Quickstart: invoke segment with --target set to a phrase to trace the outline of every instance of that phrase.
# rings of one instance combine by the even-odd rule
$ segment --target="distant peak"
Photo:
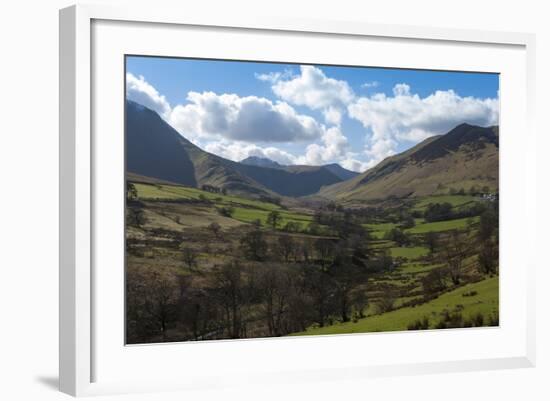
[[[248,157],[240,161],[241,164],[257,166],[262,167],[278,168],[283,167],[278,163],[268,158],[256,156],[248,156]]]

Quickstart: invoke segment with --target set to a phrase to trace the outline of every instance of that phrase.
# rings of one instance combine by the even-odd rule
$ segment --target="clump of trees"
[[[410,244],[411,243],[411,239],[409,235],[400,228],[396,227],[394,227],[386,233],[385,238],[389,240],[393,241],[400,246],[406,246]]]
[[[234,208],[230,206],[220,206],[222,207],[218,207],[217,210],[219,214],[225,217],[232,217],[234,212]]]
[[[128,181],[126,183],[126,197],[127,201],[136,201],[138,198],[138,193],[136,188],[134,184]]]
[[[454,230],[450,235],[442,248],[442,256],[446,264],[447,270],[449,277],[454,285],[459,285],[463,277],[463,268],[464,262],[468,255],[470,250],[470,244],[468,240],[467,235],[456,230]]]
[[[424,213],[424,217],[427,222],[443,221],[453,219],[452,209],[452,205],[447,202],[442,203],[430,203],[426,208]]]
[[[186,270],[158,267],[148,269],[132,268],[127,275],[128,307],[128,341],[132,343],[151,340],[170,341],[170,330],[174,329],[179,340],[182,335],[188,340],[277,336],[305,330],[312,325],[325,326],[337,321],[346,322],[364,317],[369,301],[365,293],[368,279],[381,265],[391,263],[389,255],[371,256],[364,242],[353,236],[346,238],[297,238],[285,233],[269,233],[258,227],[254,227],[241,235],[236,255],[223,263],[206,269],[200,269],[201,260],[195,248],[186,244],[180,248],[181,264]],[[188,275],[190,269],[201,273]]]
[[[136,227],[141,228],[147,223],[147,219],[145,213],[141,207],[137,206],[135,207],[128,207],[126,210],[126,221],[127,225]]]
[[[269,225],[275,230],[281,222],[282,221],[282,217],[280,213],[281,212],[274,210],[276,211],[271,211],[268,215],[266,219],[266,223]]]
[[[227,189],[206,184],[201,186],[201,190],[208,192],[217,194],[221,194],[226,195],[227,193]]]
[[[159,268],[134,268],[127,271],[126,285],[127,317],[126,321],[127,327],[128,342],[132,343],[139,342],[146,338],[158,336],[162,339],[166,339],[167,330],[174,325],[177,318],[178,280],[174,274],[167,270]]]

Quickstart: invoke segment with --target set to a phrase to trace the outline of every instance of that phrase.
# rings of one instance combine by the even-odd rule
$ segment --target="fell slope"
[[[126,101],[126,172],[173,183],[194,187],[209,185],[226,189],[232,193],[256,196],[268,196],[279,195],[295,197],[309,195],[317,192],[321,187],[343,181],[339,177],[327,169],[316,166],[284,166],[280,169],[239,163],[205,152],[182,136],[155,112],[135,102]]]
[[[461,124],[446,134],[429,138],[405,152],[388,158],[362,174],[348,181],[322,188],[319,195],[325,198],[352,201],[378,200],[390,197],[423,196],[447,192],[451,188],[468,190],[471,186],[476,185],[480,187],[487,186],[492,190],[498,190],[498,173],[499,169],[498,152],[499,142],[498,127],[483,127]]]

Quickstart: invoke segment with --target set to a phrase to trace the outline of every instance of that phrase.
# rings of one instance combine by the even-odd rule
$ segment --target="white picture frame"
[[[281,340],[277,339],[203,343],[188,349],[190,357],[205,354],[214,347],[229,358],[243,352],[269,355],[270,350],[284,356],[284,350],[297,346],[313,354],[322,345],[328,357],[309,365],[296,363],[296,369],[284,370],[284,359],[272,370],[262,370],[261,359],[253,360],[260,365],[252,367],[242,366],[232,375],[222,369],[210,376],[198,370],[186,374],[184,380],[177,375],[153,378],[151,372],[143,371],[143,378],[136,369],[136,378],[111,375],[103,381],[98,360],[115,364],[121,362],[110,358],[104,344],[111,340],[95,327],[106,318],[95,305],[94,294],[106,278],[93,270],[100,257],[95,253],[94,242],[99,229],[98,220],[103,213],[97,210],[99,199],[94,195],[100,184],[94,178],[101,162],[98,156],[103,146],[94,140],[93,127],[101,124],[94,118],[101,118],[101,110],[95,111],[93,82],[94,69],[102,70],[94,56],[105,41],[93,39],[95,25],[104,21],[110,31],[114,51],[116,46],[126,40],[120,32],[130,29],[128,25],[113,27],[118,23],[134,24],[131,29],[137,33],[146,26],[155,26],[155,35],[167,35],[163,30],[189,27],[250,35],[260,32],[276,35],[303,35],[309,38],[337,38],[359,40],[365,38],[425,43],[466,48],[487,47],[511,49],[509,57],[517,58],[518,72],[510,71],[510,83],[522,93],[514,106],[519,108],[517,121],[505,122],[511,126],[524,128],[521,144],[510,139],[508,149],[515,149],[517,155],[501,166],[501,179],[506,188],[521,182],[523,192],[509,195],[509,210],[519,206],[527,228],[533,230],[535,211],[534,196],[526,196],[535,192],[535,159],[533,123],[534,99],[534,35],[519,33],[493,32],[391,25],[377,25],[359,21],[326,21],[268,17],[244,16],[238,19],[189,14],[184,9],[170,10],[155,8],[115,8],[107,6],[79,5],[60,10],[60,390],[74,396],[176,389],[200,389],[212,386],[245,385],[247,381],[262,382],[332,379],[475,370],[535,366],[534,280],[535,260],[524,257],[520,273],[513,271],[504,279],[518,284],[518,292],[503,295],[520,299],[514,311],[518,326],[516,332],[510,323],[498,329],[448,332],[444,334],[433,332],[421,333],[425,338],[415,337],[416,344],[427,345],[443,336],[448,337],[446,341],[488,341],[504,333],[490,352],[472,351],[463,358],[441,355],[442,359],[418,360],[411,354],[407,361],[398,361],[381,354],[372,361],[352,360],[336,360],[334,350],[346,341],[355,345],[389,338],[400,342],[400,334],[389,333]],[[140,347],[147,350],[146,364],[174,351],[178,344]],[[132,355],[127,356],[135,365],[142,352],[130,346]],[[512,104],[503,96],[501,109],[512,109]],[[513,252],[528,251],[529,243],[522,243]],[[521,222],[510,222],[516,229]],[[505,352],[507,345],[513,351]]]

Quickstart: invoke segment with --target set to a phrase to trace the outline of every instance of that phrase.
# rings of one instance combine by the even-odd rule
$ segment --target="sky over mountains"
[[[126,92],[127,98],[154,110],[183,136],[207,151],[235,161],[251,156],[265,157],[283,164],[319,165],[336,162],[353,171],[363,171],[391,155],[398,153],[431,136],[445,133],[460,123],[488,126],[498,124],[498,74],[461,73],[356,67],[343,67],[145,57],[127,57]]]

